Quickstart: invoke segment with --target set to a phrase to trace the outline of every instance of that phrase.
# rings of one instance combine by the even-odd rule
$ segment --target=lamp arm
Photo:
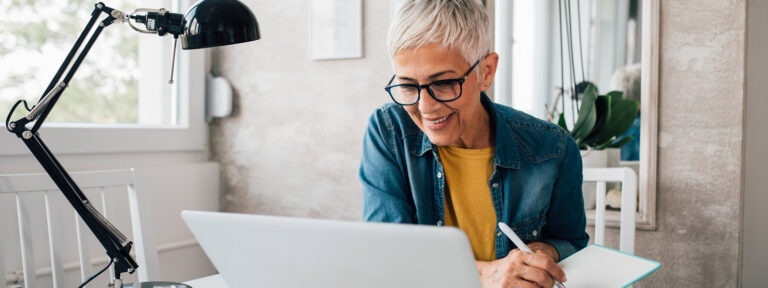
[[[114,277],[119,280],[123,272],[133,273],[139,266],[130,254],[133,243],[103,216],[93,205],[83,193],[74,181],[41,139],[39,134],[25,131],[22,140],[51,178],[68,201],[104,248],[108,256],[114,265]]]
[[[139,266],[130,254],[133,243],[101,214],[92,204],[41,139],[37,132],[66,88],[104,28],[116,22],[125,21],[124,14],[99,2],[95,6],[88,23],[80,35],[39,101],[29,112],[27,116],[13,122],[6,123],[7,129],[18,136],[25,144],[35,157],[103,247],[114,265],[114,277],[119,280],[123,272],[133,273]],[[77,54],[87,35],[93,28],[101,13],[108,15],[93,32],[82,50]],[[15,112],[13,108],[9,113],[9,118]],[[34,122],[31,128],[27,127],[30,122]],[[69,67],[74,58],[75,62]],[[59,81],[63,75],[63,80]]]
[[[48,94],[50,88],[55,86],[63,73],[69,65],[78,49],[82,44],[84,38],[92,28],[94,23],[103,12],[108,15],[98,26],[94,31],[83,49],[67,72],[63,80],[57,85],[63,86],[58,93],[53,94],[47,105],[43,106],[39,116],[35,119],[29,119],[29,121],[36,121],[31,131],[35,134],[43,123],[63,92],[67,87],[94,44],[103,30],[105,28],[117,21],[124,21],[124,14],[118,10],[108,7],[101,2],[95,4],[95,8],[91,15],[91,19],[84,29],[65,60],[60,67],[57,73],[49,84],[49,87],[44,94]],[[41,98],[37,105],[43,104],[45,98]]]
[[[47,95],[54,87],[59,80],[74,57],[79,48],[82,44],[89,31],[90,31],[100,15],[101,11],[97,5],[91,14],[91,18],[81,33],[71,49],[67,55],[64,61],[57,71],[55,75],[44,92],[43,96]],[[43,100],[42,96],[39,101]]]

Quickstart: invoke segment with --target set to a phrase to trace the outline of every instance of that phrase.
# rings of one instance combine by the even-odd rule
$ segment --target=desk
[[[209,276],[191,280],[183,283],[193,287],[194,288],[226,288],[228,287],[224,281],[220,274],[215,274]]]

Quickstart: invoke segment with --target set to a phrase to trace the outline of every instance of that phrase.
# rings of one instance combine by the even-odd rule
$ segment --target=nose
[[[418,103],[417,103],[419,111],[423,114],[427,114],[437,109],[442,103],[435,100],[429,93],[426,87],[420,90],[420,95]]]

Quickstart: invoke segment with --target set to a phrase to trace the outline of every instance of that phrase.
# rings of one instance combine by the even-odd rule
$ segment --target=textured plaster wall
[[[360,220],[362,197],[357,174],[362,145],[361,141],[368,118],[375,108],[389,100],[383,89],[392,72],[385,50],[386,33],[389,21],[389,1],[373,0],[363,1],[363,59],[320,61],[309,60],[309,1],[289,1],[245,0],[258,19],[263,39],[252,43],[219,48],[214,53],[214,71],[230,80],[236,93],[235,113],[233,117],[214,121],[211,127],[212,155],[215,160],[222,162],[222,209],[228,211]]]
[[[738,260],[740,224],[740,207],[744,97],[744,56],[746,23],[745,18],[746,8],[744,0],[730,0],[682,1],[661,1],[660,50],[660,101],[658,173],[658,231],[638,233],[636,250],[639,254],[660,260],[663,268],[639,287],[736,287]]]
[[[214,54],[214,71],[232,81],[236,94],[235,116],[214,122],[211,126],[212,156],[222,163],[222,209],[227,211],[359,220],[361,197],[357,174],[362,135],[369,113],[388,100],[381,90],[391,72],[384,47],[389,15],[389,1],[364,0],[364,59],[319,62],[308,60],[308,1],[246,0],[260,21],[263,39],[251,44],[220,48]],[[745,0],[670,1],[661,1],[660,115],[658,201],[658,230],[637,232],[636,254],[660,260],[662,269],[635,287],[736,287],[740,227],[739,220],[742,156],[742,121],[744,86]]]

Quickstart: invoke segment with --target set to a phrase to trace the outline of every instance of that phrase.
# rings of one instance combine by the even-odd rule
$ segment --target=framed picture
[[[324,60],[362,58],[362,0],[311,0],[310,5],[310,58],[314,60]]]

